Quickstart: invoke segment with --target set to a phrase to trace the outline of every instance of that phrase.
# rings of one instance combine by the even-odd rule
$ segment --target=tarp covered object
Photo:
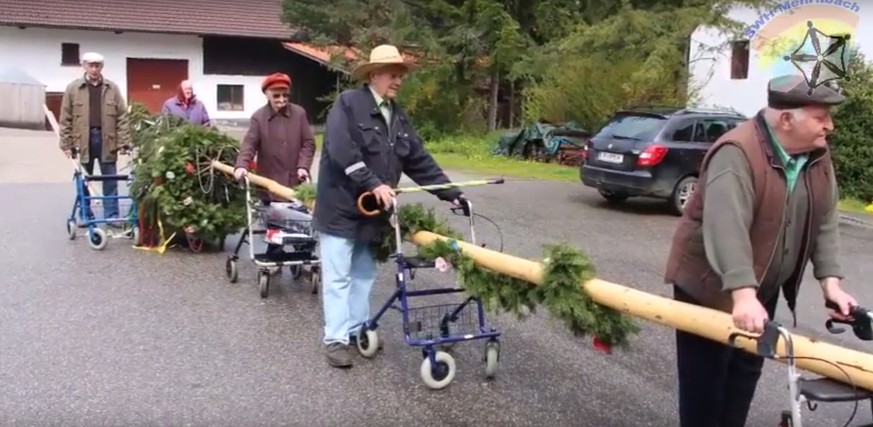
[[[562,148],[575,148],[580,149],[584,146],[586,138],[590,137],[590,133],[574,122],[566,122],[555,125],[547,122],[540,121],[520,130],[509,132],[501,136],[493,152],[495,155],[528,157],[536,155],[550,157],[557,156]]]

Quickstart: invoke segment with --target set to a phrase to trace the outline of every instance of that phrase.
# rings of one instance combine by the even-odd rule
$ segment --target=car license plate
[[[623,155],[619,154],[604,152],[600,152],[598,155],[598,160],[604,162],[618,164],[623,163]]]

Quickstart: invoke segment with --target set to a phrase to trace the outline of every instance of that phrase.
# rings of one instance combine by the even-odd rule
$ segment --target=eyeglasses
[[[290,94],[286,92],[281,92],[283,93],[271,93],[271,98],[274,99],[286,98],[286,99],[290,98]]]

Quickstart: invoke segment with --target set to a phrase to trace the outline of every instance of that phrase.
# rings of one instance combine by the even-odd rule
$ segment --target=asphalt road
[[[495,381],[485,381],[481,343],[468,343],[457,348],[458,376],[446,390],[428,390],[419,378],[420,352],[403,344],[398,313],[388,313],[380,331],[386,347],[373,361],[358,357],[353,370],[328,369],[322,355],[320,299],[285,276],[266,301],[257,296],[254,266],[243,261],[238,284],[229,284],[224,276],[224,254],[192,254],[174,250],[163,255],[135,250],[124,240],[113,240],[102,253],[89,249],[84,239],[67,240],[63,224],[73,198],[68,166],[44,136],[0,137],[0,170],[24,161],[37,165],[0,176],[0,232],[6,242],[0,249],[0,426],[136,426],[140,425],[293,426],[509,425],[514,426],[673,426],[677,425],[673,330],[645,322],[630,351],[606,356],[593,349],[589,340],[575,339],[542,314],[521,322],[505,314],[488,319],[503,332],[500,371]],[[506,253],[539,260],[544,243],[566,241],[586,250],[592,256],[601,278],[666,296],[670,292],[660,281],[675,221],[658,202],[632,201],[622,208],[605,207],[598,195],[578,184],[511,180],[504,185],[468,189],[478,211],[501,225]],[[873,290],[866,282],[873,272],[873,232],[845,227],[841,259],[848,275],[847,285],[864,301],[873,301]],[[776,425],[787,398],[784,366],[767,362],[748,426]],[[799,330],[806,335],[822,336],[825,312],[815,282],[809,278],[802,292]],[[842,426],[852,406],[832,405],[807,414],[805,426]],[[373,296],[374,310],[393,290],[389,267],[385,267]],[[414,283],[418,288],[450,285],[450,275],[420,272]],[[481,221],[477,231],[481,241],[498,245],[494,228]],[[863,350],[850,334],[825,337],[829,341]],[[429,195],[408,195],[404,200],[443,206]],[[871,421],[865,402],[855,423]],[[777,319],[790,324],[784,304]],[[460,230],[462,218],[451,218]]]

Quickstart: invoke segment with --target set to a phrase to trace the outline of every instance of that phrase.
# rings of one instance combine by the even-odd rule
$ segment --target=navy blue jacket
[[[378,241],[387,222],[386,216],[366,217],[358,212],[356,201],[362,192],[371,191],[383,183],[395,189],[404,173],[419,185],[445,184],[451,182],[425,148],[406,113],[392,100],[392,124],[389,132],[384,119],[369,88],[365,84],[362,88],[345,91],[339,95],[328,113],[318,173],[316,204],[313,214],[314,228],[320,232],[354,240],[367,241]],[[449,189],[430,192],[443,200],[452,201],[462,195],[459,189]]]

